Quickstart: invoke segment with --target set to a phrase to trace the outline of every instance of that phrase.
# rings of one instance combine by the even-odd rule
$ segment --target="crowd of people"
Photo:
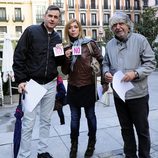
[[[64,115],[62,108],[63,105],[68,104],[70,108],[71,115],[70,130],[70,138],[71,144],[69,158],[77,158],[79,132],[80,128],[81,108],[84,108],[85,115],[87,120],[88,132],[88,144],[84,154],[84,158],[90,158],[93,154],[95,149],[97,130],[97,119],[95,113],[95,103],[97,99],[95,96],[96,92],[95,77],[91,64],[92,56],[96,58],[100,65],[101,73],[101,83],[103,88],[103,92],[107,91],[109,83],[113,89],[112,83],[114,74],[118,71],[122,71],[124,75],[121,82],[130,82],[135,86],[127,92],[125,96],[125,101],[122,100],[113,88],[115,106],[121,128],[122,137],[124,142],[124,153],[126,158],[150,158],[150,138],[148,117],[149,111],[149,95],[147,81],[148,76],[153,72],[156,66],[155,56],[146,38],[140,34],[132,32],[132,23],[128,16],[122,12],[117,12],[110,18],[109,27],[113,34],[113,38],[106,44],[106,52],[103,58],[101,50],[93,39],[85,38],[81,24],[77,19],[71,19],[65,26],[65,31],[64,38],[66,42],[67,46],[62,46],[62,40],[58,33],[54,30],[60,20],[60,10],[57,6],[49,5],[44,16],[43,23],[39,25],[32,25],[27,27],[19,40],[15,50],[13,67],[15,75],[15,79],[18,84],[18,89],[19,93],[27,92],[26,89],[27,81],[32,79],[45,88],[47,91],[36,107],[31,113],[23,108],[24,114],[22,121],[22,133],[19,153],[18,154],[18,158],[30,158],[31,154],[31,145],[32,133],[37,113],[37,109],[40,108],[40,114],[39,137],[37,158],[53,158],[53,157],[48,150],[48,142],[47,142],[49,135],[51,118],[53,110],[57,110],[59,115],[61,124],[65,124]],[[61,76],[59,77],[58,66],[60,66],[63,74],[68,76],[67,93],[64,86]],[[59,48],[59,46],[65,53],[57,56],[55,51]],[[93,56],[89,51],[88,43],[90,44],[94,52]],[[138,144],[136,144],[136,139],[134,133],[134,129],[135,127],[138,138]],[[57,107],[61,108],[53,109]]]

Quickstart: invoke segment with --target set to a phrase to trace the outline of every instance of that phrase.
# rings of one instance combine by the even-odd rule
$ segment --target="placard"
[[[81,55],[81,46],[73,46],[72,49],[72,55]]]
[[[63,46],[62,44],[57,44],[56,47],[53,47],[55,57],[56,56],[60,56],[64,55],[64,51]]]

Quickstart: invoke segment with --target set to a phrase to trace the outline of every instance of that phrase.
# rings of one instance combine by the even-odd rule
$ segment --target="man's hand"
[[[127,71],[122,79],[122,81],[127,82],[134,80],[136,76],[135,77],[135,72],[133,71],[129,71],[128,73]]]
[[[25,88],[27,83],[25,82],[23,82],[19,84],[18,87],[18,92],[21,93],[24,91],[25,93],[26,91],[26,89]]]
[[[113,77],[111,73],[107,72],[104,74],[105,82],[110,83],[112,82]]]

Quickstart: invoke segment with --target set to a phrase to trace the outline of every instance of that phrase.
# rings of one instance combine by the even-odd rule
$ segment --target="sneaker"
[[[54,158],[47,152],[43,153],[39,154],[39,152],[37,158]]]

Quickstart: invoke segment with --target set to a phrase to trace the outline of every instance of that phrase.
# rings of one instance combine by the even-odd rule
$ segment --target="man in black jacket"
[[[24,109],[24,116],[22,122],[22,134],[19,155],[18,153],[18,158],[29,158],[31,154],[31,145],[32,131],[34,126],[35,120],[37,113],[37,107],[40,107],[40,121],[39,136],[38,153],[37,158],[52,158],[52,156],[48,153],[47,148],[48,145],[47,140],[49,134],[51,117],[53,109],[55,97],[56,89],[56,81],[53,80],[58,76],[57,66],[62,65],[63,56],[55,57],[54,53],[53,48],[62,43],[61,39],[57,32],[53,31],[59,22],[60,16],[60,10],[57,6],[50,5],[47,9],[44,16],[44,22],[40,25],[32,25],[26,28],[19,41],[16,47],[14,55],[14,60],[13,67],[16,81],[19,85],[18,84],[18,89],[19,93],[26,91],[25,86],[26,86],[26,82],[32,79],[43,86],[43,87],[47,89],[47,92],[33,111],[29,112]]]

